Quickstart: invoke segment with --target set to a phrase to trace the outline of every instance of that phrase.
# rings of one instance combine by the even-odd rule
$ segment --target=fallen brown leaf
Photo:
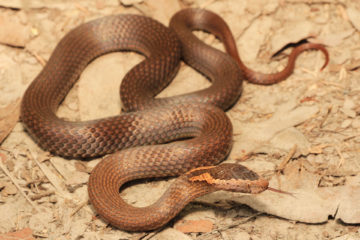
[[[303,154],[307,154],[307,151],[310,146],[305,137],[297,130],[293,128],[295,126],[314,116],[319,110],[316,106],[297,106],[298,99],[296,97],[279,106],[279,107],[274,113],[271,118],[261,122],[250,123],[246,123],[234,121],[233,124],[235,133],[241,132],[241,134],[234,137],[235,140],[233,149],[229,158],[241,158],[241,156],[250,152],[269,152],[269,148],[263,148],[270,142],[271,146],[276,146],[278,149],[282,144],[282,149],[289,151],[293,146],[295,142],[298,146],[298,150]],[[287,118],[282,117],[287,115]]]
[[[123,4],[123,5],[128,7],[133,5],[138,4],[143,2],[143,0],[120,0],[120,3]]]
[[[359,31],[360,31],[360,11],[356,8],[352,6],[351,6],[347,8],[347,11],[346,11],[350,21],[355,28]]]
[[[175,225],[175,229],[184,233],[198,233],[203,232],[201,233],[207,232],[211,232],[213,228],[214,223],[208,220],[185,220],[179,222]]]
[[[329,144],[321,144],[314,146],[309,149],[309,153],[314,154],[321,154],[323,153],[323,149],[329,146]]]
[[[0,109],[0,145],[2,142],[8,135],[10,133],[17,122],[19,118],[20,114],[20,105],[21,99],[19,99],[5,107]]]
[[[30,38],[30,28],[18,22],[14,19],[4,18],[6,17],[0,17],[0,43],[6,44],[11,46],[20,47],[24,47]]]
[[[74,167],[75,165],[76,170],[80,172],[90,173],[91,171],[91,169],[89,169],[86,163],[82,162],[75,162]]]
[[[14,232],[11,232],[3,234],[0,235],[0,240],[8,240],[12,239],[17,240],[30,240],[35,239],[32,235],[32,229],[28,228],[24,228],[24,229]]]
[[[347,64],[330,64],[328,68],[330,72],[340,72],[342,68],[344,68],[348,71],[353,71],[359,69],[360,65],[360,59],[353,59]]]
[[[1,195],[5,197],[9,195],[14,195],[18,192],[16,186],[10,182],[5,182],[5,184],[3,190],[1,191]]]
[[[340,32],[338,32],[317,37],[316,39],[311,39],[313,40],[312,42],[322,43],[323,44],[327,46],[331,46],[332,47],[340,45],[343,41],[351,36],[355,31],[354,29],[350,29]]]

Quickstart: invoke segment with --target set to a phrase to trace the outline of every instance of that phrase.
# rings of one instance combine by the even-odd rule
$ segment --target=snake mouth
[[[259,179],[251,182],[252,184],[250,186],[250,193],[255,194],[261,193],[262,192],[268,189],[269,182],[266,180],[261,178]]]
[[[230,179],[232,180],[216,180],[214,184],[214,187],[218,190],[223,190],[227,191],[243,193],[256,194],[260,193],[264,191],[268,188],[269,183],[267,180],[263,179],[260,178],[260,179],[252,181],[248,180]]]

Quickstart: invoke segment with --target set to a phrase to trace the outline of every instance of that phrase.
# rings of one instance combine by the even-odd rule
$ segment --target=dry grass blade
[[[297,149],[297,145],[295,144],[288,154],[284,159],[279,166],[278,165],[277,171],[283,171],[285,167],[289,161],[294,155],[295,154]]]
[[[0,153],[0,157],[2,160],[0,162],[0,168],[9,178],[12,182],[18,189],[20,192],[24,197],[30,204],[35,210],[36,212],[40,212],[38,208],[30,198],[28,198],[28,197],[19,185],[16,180],[7,169],[3,164],[2,162],[5,160],[6,156],[4,154]]]

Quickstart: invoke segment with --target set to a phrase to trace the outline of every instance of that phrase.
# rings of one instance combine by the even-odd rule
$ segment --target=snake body
[[[189,9],[178,12],[171,20],[169,29],[156,21],[144,16],[130,15],[109,16],[83,24],[70,32],[60,41],[44,68],[28,88],[24,95],[21,108],[21,117],[26,129],[42,148],[60,156],[80,158],[96,157],[122,150],[103,159],[92,172],[89,181],[89,196],[92,204],[98,213],[113,225],[125,230],[136,231],[150,230],[162,226],[175,216],[189,201],[201,195],[217,190],[214,186],[207,184],[202,180],[214,180],[211,175],[191,176],[191,182],[188,174],[181,176],[154,205],[144,208],[136,208],[126,203],[119,195],[121,185],[133,179],[169,176],[177,176],[197,167],[219,164],[228,155],[232,144],[232,124],[223,111],[231,107],[241,95],[243,75],[252,81],[265,84],[276,82],[290,74],[292,69],[285,69],[281,76],[265,78],[252,77],[251,71],[244,67],[239,67],[241,61],[237,54],[235,42],[227,25],[219,16],[206,10]],[[126,113],[113,117],[83,122],[69,122],[55,116],[57,108],[88,63],[100,55],[119,50],[129,50],[138,52],[146,56],[145,60],[133,68],[123,79],[120,90],[121,100]],[[167,98],[154,98],[160,91],[168,85],[178,70],[181,55],[185,62],[209,78],[212,84],[209,88],[188,94]],[[202,29],[213,33],[223,40],[229,55],[204,44],[191,33],[196,29]],[[253,174],[235,174],[245,184],[241,191],[248,192],[260,192],[266,189],[268,183]],[[239,169],[235,166],[225,166],[224,169]],[[167,143],[181,138],[183,141]]]

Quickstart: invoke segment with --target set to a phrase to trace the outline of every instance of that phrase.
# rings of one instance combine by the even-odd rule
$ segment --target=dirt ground
[[[360,239],[360,129],[360,72],[360,2],[352,0],[126,0],[33,1],[18,0],[0,0],[0,230],[0,239],[226,239],[339,239]],[[306,51],[297,59],[295,71],[286,81],[270,86],[260,86],[245,82],[243,94],[235,106],[227,112],[234,126],[234,147],[226,162],[237,162],[247,166],[270,180],[271,187],[291,192],[293,196],[266,191],[258,195],[252,195],[218,192],[200,198],[190,204],[173,220],[162,229],[145,233],[128,233],[112,227],[98,217],[88,201],[87,184],[90,171],[101,159],[89,161],[67,160],[51,155],[38,147],[25,131],[19,119],[19,103],[26,88],[41,70],[58,42],[69,30],[89,20],[112,14],[133,13],[149,16],[167,25],[172,14],[185,7],[201,7],[215,12],[224,18],[229,25],[236,39],[241,57],[250,68],[266,73],[282,70],[291,49],[288,45],[303,40],[325,44],[330,56],[329,66],[320,71],[325,58],[320,51]],[[121,80],[125,73],[144,58],[134,53],[112,53],[97,59],[88,66],[61,106],[58,115],[70,120],[87,120],[119,114],[121,108],[118,91]],[[137,206],[147,206],[158,199],[172,180],[141,182],[125,189],[121,194],[128,202]],[[208,87],[210,83],[201,75],[183,63],[177,77],[158,97],[167,97]],[[223,49],[221,43],[212,35],[196,31],[198,37],[217,48]]]

